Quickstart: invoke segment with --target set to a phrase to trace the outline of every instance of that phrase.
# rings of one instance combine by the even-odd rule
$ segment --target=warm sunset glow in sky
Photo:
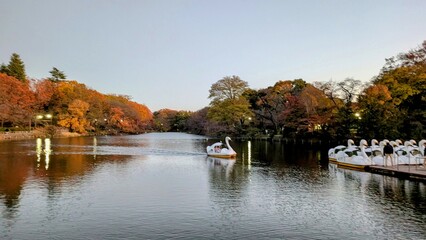
[[[348,77],[366,82],[379,73],[387,58],[417,47],[426,39],[426,0],[363,0],[359,1],[339,0],[293,0],[128,0],[0,0],[0,20],[1,24],[0,41],[0,63],[7,64],[12,53],[17,52],[25,63],[27,75],[33,78],[47,78],[53,66],[65,72],[69,79],[76,80],[100,92],[130,95],[134,101],[144,104],[153,111],[165,108],[177,110],[199,110],[209,104],[208,96],[211,85],[225,76],[237,75],[254,89],[265,88],[280,80],[290,80],[301,78],[308,82],[333,80],[340,81]]]

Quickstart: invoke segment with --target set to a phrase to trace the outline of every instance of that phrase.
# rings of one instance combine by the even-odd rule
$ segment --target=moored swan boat
[[[365,149],[368,145],[366,139],[365,141],[364,139],[360,141],[360,145],[359,148],[356,148],[343,151],[339,152],[336,154],[337,160],[337,166],[345,168],[361,170],[365,170],[365,167],[368,166],[372,165],[372,161],[371,160],[367,155],[365,151]]]

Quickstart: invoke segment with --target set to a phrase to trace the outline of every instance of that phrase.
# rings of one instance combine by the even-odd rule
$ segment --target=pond
[[[426,239],[426,185],[422,182],[403,180],[387,176],[341,169],[327,162],[327,146],[317,146],[309,144],[277,143],[262,141],[230,141],[237,154],[236,160],[217,159],[205,156],[205,147],[218,140],[202,136],[179,133],[151,133],[133,136],[106,136],[0,142],[0,239],[392,239]]]

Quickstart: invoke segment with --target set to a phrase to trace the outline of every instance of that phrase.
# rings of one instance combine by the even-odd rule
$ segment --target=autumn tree
[[[308,131],[311,132],[319,133],[321,137],[329,138],[329,130],[328,125],[332,120],[334,116],[333,114],[334,104],[321,90],[315,87],[311,84],[306,84],[304,88],[299,92],[298,96],[300,103],[303,107],[306,114],[306,123],[308,127]]]
[[[133,127],[132,128],[132,132],[135,133],[145,131],[151,128],[151,126],[153,119],[153,115],[152,113],[147,106],[131,101],[128,102],[129,109],[132,109],[129,113],[129,122],[130,120]]]
[[[339,88],[338,83],[332,80],[330,80],[326,82],[319,82],[317,81],[313,83],[313,86],[320,90],[329,100],[333,102],[333,103],[336,108],[341,107],[343,102],[341,97],[339,95]]]
[[[107,122],[105,121],[107,114],[108,110],[110,106],[107,101],[107,96],[96,91],[91,89],[87,89],[86,94],[87,98],[84,100],[90,105],[89,109],[87,113],[87,118],[90,123],[92,127],[93,131],[98,131],[107,129],[106,128]]]
[[[209,130],[209,126],[211,125],[207,117],[208,110],[208,106],[204,108],[195,112],[191,114],[186,123],[187,124],[186,129],[190,132],[196,134],[202,135],[206,135],[210,134]]]
[[[1,125],[3,128],[3,123],[6,122],[18,124],[26,123],[30,122],[33,115],[33,108],[35,100],[33,92],[29,88],[28,84],[24,83],[13,77],[0,73],[0,115]]]
[[[151,127],[152,115],[151,111],[144,105],[133,102],[129,96],[123,95],[115,95],[109,94],[106,99],[107,107],[105,118],[107,121],[108,126],[119,131],[129,133],[136,133],[144,131]]]
[[[333,94],[333,98],[329,100],[331,100],[335,103],[337,107],[335,116],[334,121],[330,123],[331,127],[336,131],[334,131],[335,137],[339,139],[345,139],[354,137],[354,135],[359,127],[359,122],[356,116],[356,101],[364,86],[360,80],[356,80],[351,78],[348,78],[344,80],[336,83],[330,82],[329,86],[333,87],[327,90],[327,94]]]
[[[324,117],[327,113],[331,104],[325,95],[322,91],[307,83],[302,79],[297,79],[293,80],[285,80],[279,81],[270,87],[256,91],[254,90],[247,90],[244,94],[249,101],[252,109],[258,121],[260,128],[272,128],[274,133],[281,134],[284,129],[287,134],[300,134],[308,132],[312,132],[314,127],[318,125],[326,126],[326,122],[329,117]]]
[[[291,94],[293,86],[290,80],[284,81],[279,81],[272,86],[267,88],[256,91],[249,91],[245,93],[250,102],[252,109],[256,117],[260,119],[260,122],[265,122],[265,126],[267,129],[270,125],[274,129],[276,133],[280,133],[282,128],[285,123],[279,121],[279,117],[284,110],[287,99]]]
[[[24,72],[24,66],[18,54],[13,54],[9,65],[1,64],[0,71],[4,73],[0,77],[0,119],[2,123],[15,124],[20,124],[24,122],[31,124],[31,120],[37,114],[52,114],[53,118],[51,123],[66,127],[71,131],[83,133],[90,131],[108,131],[110,130],[129,133],[138,133],[151,129],[152,123],[152,113],[145,105],[133,102],[129,96],[123,95],[106,95],[90,89],[83,84],[76,81],[70,81],[62,80],[66,77],[64,73],[55,67],[50,72],[52,76],[49,78],[41,80],[32,80],[28,82],[19,81],[15,78],[21,76],[18,74]]]
[[[48,80],[44,79],[45,80],[33,80],[32,85],[33,90],[35,95],[36,101],[35,111],[44,112],[50,112],[51,100],[57,89],[55,85],[55,84]]]
[[[2,64],[0,68],[0,72],[16,78],[17,79],[23,82],[26,82],[26,78],[25,67],[24,63],[21,59],[19,55],[17,53],[13,53],[11,56],[9,63],[6,67],[6,65]]]
[[[80,99],[86,102],[88,102],[89,95],[87,93],[87,87],[83,84],[79,83],[76,81],[62,81],[55,83],[55,85],[57,90],[52,97],[51,102],[53,110],[58,113],[67,111],[67,106],[76,99]]]
[[[287,136],[305,136],[314,133],[314,131],[319,131],[324,126],[326,126],[330,116],[328,115],[330,103],[322,91],[307,83],[302,79],[296,79],[292,81],[280,81],[275,86],[275,93],[281,96],[281,110],[277,114],[277,120],[279,125]]]
[[[166,132],[171,131],[171,130],[173,126],[173,120],[178,113],[178,111],[169,109],[162,109],[153,113],[154,117],[154,126],[157,131]]]
[[[379,84],[371,85],[362,92],[358,99],[360,114],[360,135],[365,138],[374,139],[372,138],[385,139],[396,139],[401,137],[396,126],[400,126],[402,118],[398,117],[399,112],[395,105],[392,102],[391,93],[385,85]]]
[[[88,103],[78,99],[74,99],[68,106],[67,113],[63,114],[61,114],[57,117],[59,118],[58,125],[65,127],[66,127],[72,132],[82,133],[86,133],[89,125],[89,123],[86,117],[86,114],[89,109],[89,105]]]

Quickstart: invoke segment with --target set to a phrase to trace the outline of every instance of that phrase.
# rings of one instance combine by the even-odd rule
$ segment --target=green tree
[[[52,76],[48,78],[50,81],[57,82],[61,80],[67,79],[66,78],[65,72],[61,71],[55,67],[53,67],[53,69],[49,72],[51,75]]]
[[[355,136],[356,132],[359,127],[358,120],[355,115],[356,111],[355,107],[356,107],[355,101],[362,90],[362,84],[360,80],[350,79],[352,78],[348,78],[343,81],[337,83],[338,89],[338,93],[343,101],[344,105],[339,108],[337,113],[336,120],[336,127],[337,137],[341,139],[350,138]]]
[[[243,132],[245,121],[253,115],[249,108],[249,103],[243,94],[248,88],[248,83],[242,80],[237,76],[226,76],[211,86],[209,98],[212,99],[208,113],[208,118],[220,124],[225,124],[228,133]]]
[[[379,84],[370,86],[363,91],[358,100],[360,113],[359,117],[360,123],[360,130],[359,134],[365,138],[374,139],[372,138],[381,139],[395,139],[401,137],[397,128],[401,123],[401,119],[399,116],[399,111],[394,103],[393,105],[391,94],[386,86],[381,84]]]
[[[3,74],[10,75],[8,73],[8,69],[6,65],[3,63],[0,65],[0,73],[5,73]]]
[[[248,120],[254,115],[249,108],[249,102],[243,97],[236,99],[228,99],[218,102],[217,102],[210,107],[208,114],[208,118],[220,124],[223,124],[226,128],[228,133],[238,133],[242,134],[245,129],[245,125],[248,124]]]
[[[386,63],[381,72],[372,83],[375,84],[381,84],[386,86],[391,94],[392,98],[392,103],[397,106],[399,111],[398,118],[402,120],[401,124],[393,127],[398,129],[402,136],[400,137],[418,138],[422,138],[426,137],[426,62],[426,41],[424,41],[422,45],[416,49],[411,50],[407,53],[402,53],[395,57],[386,59]]]
[[[172,127],[171,131],[182,132],[183,130],[183,132],[188,130],[187,126],[187,122],[191,115],[191,113],[187,111],[178,111],[172,120]]]
[[[233,75],[235,76],[227,76],[218,81],[211,86],[209,98],[211,98],[212,102],[221,101],[229,99],[237,99],[243,94],[246,89],[248,89],[248,84],[247,82],[240,79],[240,77]]]
[[[169,109],[162,109],[153,113],[154,117],[154,124],[157,131],[165,132],[172,131],[173,126],[174,122],[173,122],[175,118],[178,113],[178,111]]]
[[[4,73],[10,76],[12,76],[19,80],[23,82],[26,82],[26,79],[25,66],[19,55],[17,53],[13,53],[7,66],[3,64],[2,64],[0,68],[0,72]]]

